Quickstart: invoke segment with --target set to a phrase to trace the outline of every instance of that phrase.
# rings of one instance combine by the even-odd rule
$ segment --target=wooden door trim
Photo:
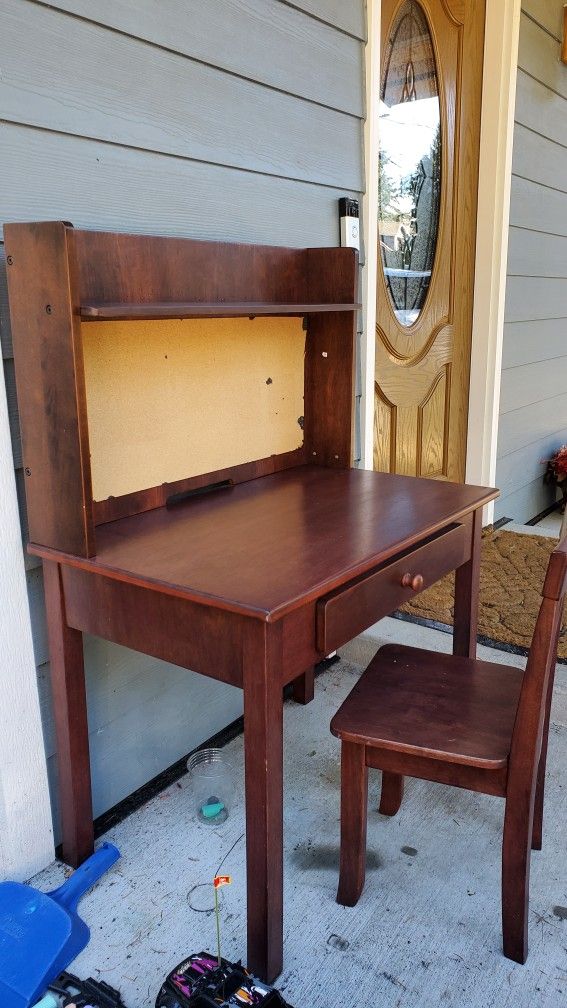
[[[480,141],[478,215],[469,404],[466,480],[473,483],[493,485],[495,480],[506,263],[507,253],[514,109],[521,0],[487,0],[483,65],[482,126]],[[381,0],[367,0],[366,105],[368,112],[365,128],[366,195],[363,200],[363,221],[367,257],[363,268],[363,293],[365,325],[361,354],[362,380],[361,419],[362,441],[362,467],[373,469],[375,334],[377,280],[376,236],[378,221],[377,185],[381,10]],[[485,507],[484,522],[493,521],[494,504]]]
[[[441,184],[437,193],[436,172],[425,168],[430,180],[425,188],[426,198],[420,212],[435,214],[426,225],[414,210],[425,240],[436,240],[427,231],[435,226],[437,235],[431,266],[418,263],[413,268],[431,269],[430,283],[414,320],[407,327],[392,303],[384,268],[379,264],[377,282],[376,379],[385,395],[396,402],[400,427],[395,471],[411,474],[421,473],[451,480],[463,480],[465,475],[471,333],[472,328],[478,158],[479,154],[485,0],[470,0],[466,7],[459,1],[418,0],[426,34],[424,59],[435,64],[436,83],[430,93],[439,95],[439,141],[431,139],[438,147]],[[388,468],[389,448],[383,444],[394,427],[394,418],[376,401],[379,416],[374,456],[377,468]],[[387,79],[380,86],[395,87],[387,102],[402,100],[397,95],[400,53],[392,61],[383,37],[382,73]],[[382,5],[382,31],[391,32],[400,22],[405,0],[390,0]],[[395,252],[387,264],[398,265]],[[386,225],[383,234],[394,234]],[[471,278],[463,285],[460,278]]]

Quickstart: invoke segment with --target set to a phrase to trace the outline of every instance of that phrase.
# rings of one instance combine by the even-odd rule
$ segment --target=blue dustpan
[[[71,875],[63,885],[51,893],[44,893],[27,885],[11,882],[0,883],[0,1008],[28,1008],[42,996],[46,988],[75,958],[89,942],[90,930],[76,913],[79,900],[121,856],[115,845],[105,843]]]

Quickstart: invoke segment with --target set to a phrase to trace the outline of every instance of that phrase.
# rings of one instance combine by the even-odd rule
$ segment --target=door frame
[[[506,276],[515,99],[521,0],[486,0],[486,13],[484,50],[475,273],[466,471],[466,482],[483,485],[495,485]],[[378,169],[381,0],[367,0],[367,11],[365,159],[366,189],[363,199],[363,227],[365,238],[365,263],[363,273],[364,330],[361,357],[362,370],[361,429],[361,468],[373,468],[374,386],[377,272],[378,266],[376,236],[378,221]],[[494,505],[490,503],[484,511],[484,524],[493,521]]]

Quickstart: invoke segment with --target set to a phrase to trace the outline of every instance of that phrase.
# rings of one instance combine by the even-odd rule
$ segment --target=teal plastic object
[[[219,815],[225,808],[224,803],[217,801],[215,802],[208,802],[201,806],[201,814],[207,819],[213,818]]]
[[[60,1004],[59,999],[55,995],[51,993],[47,993],[41,1000],[34,1005],[34,1008],[59,1008]]]
[[[89,944],[90,930],[77,913],[77,906],[83,896],[120,857],[120,852],[113,844],[105,843],[71,875],[61,887],[51,893],[44,893],[27,885],[11,882],[0,883],[0,1005],[4,1008],[30,1008],[41,998],[47,987],[75,958]]]

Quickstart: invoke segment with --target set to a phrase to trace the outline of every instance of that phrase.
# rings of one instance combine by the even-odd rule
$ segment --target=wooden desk
[[[31,549],[44,559],[61,788],[65,859],[77,865],[91,852],[93,842],[88,743],[81,636],[82,630],[244,688],[248,887],[248,965],[264,979],[273,980],[283,965],[282,776],[282,691],[325,655],[389,612],[413,592],[400,584],[404,573],[423,577],[423,587],[456,568],[454,651],[460,654],[475,654],[481,507],[496,495],[494,490],[357,470],[335,470],[306,465],[194,498],[174,508],[160,508],[100,526],[96,558],[81,558],[32,545]]]
[[[296,249],[76,230],[66,221],[6,225],[4,230],[31,550],[43,558],[58,758],[64,858],[76,866],[92,851],[93,835],[87,721],[81,633],[88,632],[244,689],[248,883],[248,965],[265,980],[272,980],[282,969],[282,687],[293,681],[296,700],[312,699],[314,664],[443,574],[456,569],[454,650],[465,655],[475,653],[481,509],[497,492],[436,481],[353,470],[354,353],[359,275],[356,252],[346,248]],[[225,389],[242,387],[243,375],[232,335],[226,344],[214,343],[220,322],[209,322],[194,343],[190,319],[251,319],[276,316],[296,326],[281,334],[275,351],[266,333],[247,360],[261,365],[247,402],[218,403],[226,427],[210,436],[216,448],[244,412],[253,420],[228,459],[205,460],[196,448],[203,418],[184,409],[201,390],[197,364],[211,340],[217,348],[214,369],[208,371],[207,394],[213,397],[222,368]],[[292,399],[291,432],[269,443],[255,435],[278,428],[288,392],[284,368],[275,384],[271,365],[291,346],[303,393]],[[98,462],[113,450],[119,485],[99,484]],[[123,398],[136,408],[125,420],[120,412],[106,434],[110,404]],[[184,323],[170,347],[160,334],[171,319]],[[105,341],[104,326],[122,323],[131,328],[120,337]],[[175,441],[178,450],[165,474],[158,464]],[[120,469],[130,470],[132,447],[141,465],[125,483]],[[124,339],[118,388],[113,349]],[[259,420],[258,403],[277,387],[278,392]],[[182,374],[182,388],[171,415],[166,408]],[[209,489],[169,509],[168,499]],[[101,418],[87,406],[95,391]],[[149,353],[149,366],[139,369],[140,351]],[[427,437],[425,422],[415,436]]]

